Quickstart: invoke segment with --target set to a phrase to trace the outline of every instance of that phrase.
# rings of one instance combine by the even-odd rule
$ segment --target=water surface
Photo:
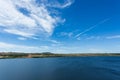
[[[120,80],[120,57],[60,57],[58,58],[39,58],[21,59],[0,59],[0,80]]]

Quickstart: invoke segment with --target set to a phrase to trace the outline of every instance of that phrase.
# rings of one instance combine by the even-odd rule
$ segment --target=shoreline
[[[62,54],[48,53],[23,53],[9,52],[11,53],[7,52],[9,53],[0,53],[0,59],[4,59],[15,58],[46,58],[53,57],[51,58],[56,57],[89,57],[89,56],[91,57],[94,56],[92,57],[97,56],[120,56],[120,53],[79,53],[75,54],[77,53],[72,54],[74,53],[70,54]]]

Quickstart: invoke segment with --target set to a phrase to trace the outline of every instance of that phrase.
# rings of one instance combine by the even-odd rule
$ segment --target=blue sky
[[[46,52],[67,53],[86,53],[90,52],[90,53],[94,52],[94,53],[98,52],[102,53],[103,52],[120,52],[120,0],[0,0],[0,51],[3,52],[8,52],[12,51],[19,52]]]

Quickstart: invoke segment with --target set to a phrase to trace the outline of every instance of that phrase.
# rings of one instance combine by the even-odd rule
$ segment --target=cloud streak
[[[120,39],[120,35],[115,35],[113,36],[109,36],[105,38],[107,39]]]
[[[51,11],[47,9],[53,7],[51,6],[47,6],[48,3],[38,3],[34,0],[0,0],[0,26],[4,32],[5,32],[16,35],[28,38],[31,38],[37,35],[50,36],[52,33],[54,29],[59,22],[62,22],[62,19],[58,16],[52,14],[52,11]],[[69,0],[68,0],[62,5],[56,5],[56,7],[59,6],[58,8],[64,8],[69,6],[73,3]],[[44,0],[40,0],[43,1],[44,1]],[[48,0],[45,0],[46,1]]]
[[[62,9],[68,7],[75,2],[73,1],[75,0],[65,0],[65,2],[61,4],[62,3],[60,3],[56,0],[55,1],[48,4],[48,6],[56,8],[58,8]],[[47,1],[47,3],[48,3],[48,2]]]
[[[90,31],[96,27],[108,21],[109,19],[110,21],[110,18],[106,18],[108,19],[105,19],[92,26],[86,29],[75,36],[75,38],[76,38],[89,31]]]

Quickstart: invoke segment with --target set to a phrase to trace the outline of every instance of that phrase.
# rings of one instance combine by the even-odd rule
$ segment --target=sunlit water
[[[39,58],[21,59],[0,59],[0,80],[120,80],[120,57],[60,57],[58,58]]]

